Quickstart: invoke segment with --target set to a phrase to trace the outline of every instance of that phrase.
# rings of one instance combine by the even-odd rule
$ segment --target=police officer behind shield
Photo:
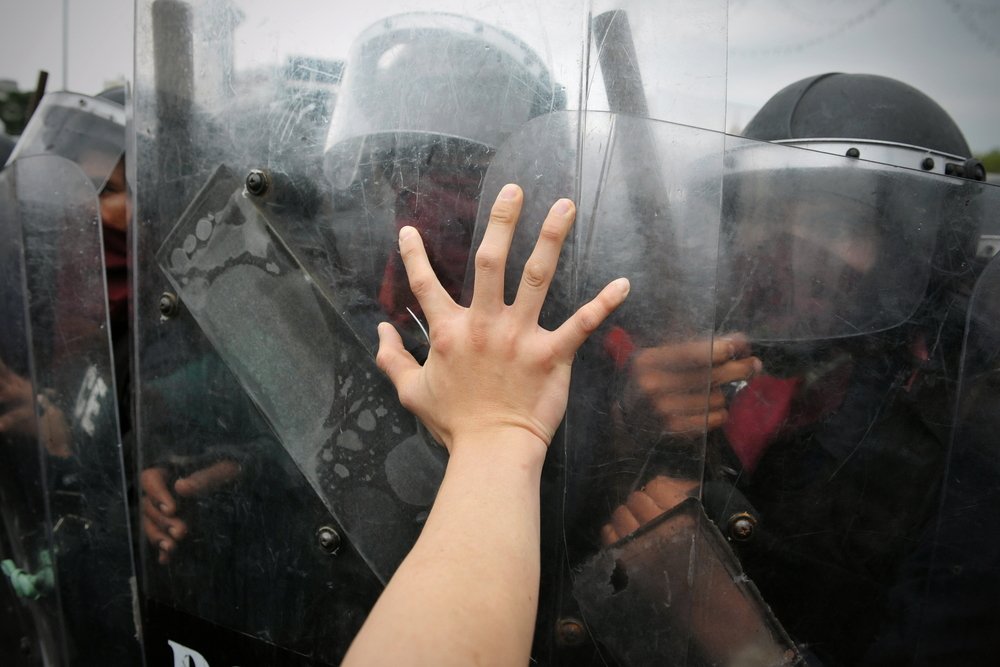
[[[96,98],[69,93],[53,93],[45,98],[36,113],[36,120],[28,126],[10,156],[8,164],[20,158],[41,155],[61,156],[77,163],[91,180],[99,196],[108,296],[109,315],[120,368],[127,368],[127,295],[125,234],[130,215],[124,165],[124,89],[118,88],[106,91]],[[4,368],[2,390],[11,396],[6,402],[7,412],[0,421],[0,431],[13,430],[18,431],[33,430],[32,409],[25,413],[25,407],[31,405],[30,388]],[[44,409],[41,425],[45,428],[44,441],[51,454],[64,457],[72,454],[62,409],[51,403],[50,396],[43,392],[37,397]]]
[[[942,491],[956,378],[969,292],[983,264],[975,259],[977,211],[958,183],[895,171],[866,173],[848,163],[826,165],[805,155],[799,170],[768,164],[765,149],[750,144],[732,149],[726,183],[718,328],[725,333],[714,341],[709,408],[688,405],[703,391],[697,382],[685,385],[683,355],[678,346],[639,351],[633,357],[632,405],[647,405],[668,433],[696,432],[707,422],[710,451],[709,478],[730,482],[747,497],[760,524],[752,540],[735,544],[743,566],[786,629],[822,664],[957,664],[989,657],[982,633],[960,650],[944,626],[921,626],[920,609],[979,609],[965,620],[981,630],[998,619],[997,605],[924,596],[938,525],[935,514]],[[981,181],[986,176],[955,124],[934,101],[905,84],[879,76],[830,74],[798,81],[775,95],[746,127],[747,136]],[[605,542],[614,542],[695,492],[695,482],[670,472],[653,475],[617,509],[604,531]],[[989,538],[980,537],[978,547],[992,554]],[[734,398],[726,385],[741,381]]]
[[[521,123],[562,103],[540,58],[525,44],[507,32],[467,17],[442,13],[412,13],[390,17],[363,31],[352,48],[344,80],[327,136],[323,167],[333,188],[328,221],[319,229],[307,229],[298,220],[290,235],[307,268],[328,281],[344,306],[350,328],[373,348],[376,324],[387,316],[401,328],[407,347],[422,359],[428,345],[420,329],[421,308],[409,289],[400,255],[393,249],[395,232],[408,225],[421,231],[432,267],[450,295],[459,299],[465,282],[482,181],[496,146]],[[166,465],[154,464],[142,472],[144,531],[149,542],[157,547],[160,564],[168,563],[190,533],[179,507],[183,499],[231,484],[240,474],[240,466],[231,455],[217,460],[173,482]],[[430,476],[440,479],[440,466]],[[453,90],[469,91],[457,97]]]
[[[108,322],[123,365],[127,366],[127,288],[125,258],[125,232],[130,215],[124,172],[124,95],[119,89],[95,98],[62,91],[45,96],[17,145],[5,170],[19,201],[7,202],[20,217],[27,289],[28,343],[36,385],[4,364],[0,364],[0,432],[7,446],[16,441],[39,444],[48,456],[41,457],[46,508],[28,507],[51,521],[52,548],[49,557],[55,571],[54,590],[40,592],[42,599],[58,601],[59,621],[52,624],[65,630],[66,659],[77,665],[136,661],[138,648],[132,614],[132,568],[118,418]],[[31,474],[25,480],[5,478],[5,503],[10,503],[19,484],[31,487]],[[8,340],[18,335],[16,317],[4,323]],[[35,199],[43,180],[46,190],[41,203]],[[16,534],[29,525],[6,526]],[[41,654],[54,658],[43,643]]]
[[[451,296],[459,299],[465,284],[483,179],[495,151],[513,131],[532,118],[562,106],[562,97],[539,56],[515,35],[468,17],[430,12],[397,15],[375,24],[358,36],[349,57],[343,86],[330,126],[324,160],[326,174],[333,187],[334,211],[331,229],[338,256],[360,292],[356,317],[369,319],[374,305],[396,324],[406,324],[403,333],[411,348],[422,340],[417,323],[421,308],[409,291],[400,257],[393,247],[394,232],[407,225],[421,231],[432,267]]]

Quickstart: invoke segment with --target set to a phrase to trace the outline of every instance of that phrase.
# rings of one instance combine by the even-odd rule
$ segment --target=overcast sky
[[[56,90],[64,88],[94,95],[106,87],[107,83],[131,78],[133,56],[132,42],[133,0],[68,0],[69,23],[68,38],[68,69],[63,73],[63,18],[64,0],[0,0],[0,79],[14,79],[21,89],[34,89],[39,69],[49,71],[49,88]]]
[[[961,126],[975,151],[1000,147],[1000,0],[731,0],[729,13],[728,50],[727,128],[740,129],[771,94],[796,79],[826,71],[870,72],[896,77],[926,92],[946,108]],[[0,79],[14,79],[21,89],[33,88],[39,68],[50,72],[49,87],[95,93],[121,78],[132,79],[132,0],[0,0]],[[349,38],[371,20],[373,5],[384,15],[414,7],[410,0],[384,0],[332,10],[338,3],[301,0],[247,0],[244,22],[238,30],[236,51],[237,67],[279,62],[289,55],[345,56]],[[496,13],[508,5],[501,1],[454,0],[454,6]],[[68,71],[63,71],[63,6],[69,6]],[[662,7],[682,0],[624,0],[620,5]],[[572,0],[537,0],[546,7],[577,4]],[[310,21],[319,6],[336,17]],[[595,6],[616,3],[594,0]]]
[[[945,108],[959,124],[975,152],[1000,147],[1000,0],[733,0],[730,11],[728,93],[730,125],[745,124],[756,109],[778,88],[807,76],[830,71],[875,73],[897,78],[925,92]]]

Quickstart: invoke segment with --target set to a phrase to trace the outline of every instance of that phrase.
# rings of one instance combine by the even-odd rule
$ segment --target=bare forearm
[[[546,446],[529,436],[518,442],[471,442],[455,451],[421,537],[390,582],[352,646],[344,665],[377,664],[527,665],[537,602],[539,571],[539,479]]]

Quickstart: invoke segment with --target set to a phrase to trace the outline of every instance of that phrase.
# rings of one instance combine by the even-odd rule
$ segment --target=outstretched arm
[[[400,399],[450,451],[445,477],[420,537],[387,586],[352,645],[343,664],[527,665],[536,612],[539,577],[539,483],[545,452],[566,410],[572,360],[581,344],[627,296],[629,285],[626,279],[615,280],[555,331],[543,330],[537,322],[564,242],[576,214],[572,201],[556,201],[543,224],[537,244],[524,269],[515,302],[508,307],[503,301],[505,264],[524,195],[516,185],[506,185],[494,205],[485,236],[476,255],[474,297],[469,309],[456,305],[434,275],[418,233],[412,228],[401,229],[399,246],[411,287],[429,322],[431,351],[422,367],[404,350],[398,333],[388,324],[380,324],[378,364],[396,386]]]

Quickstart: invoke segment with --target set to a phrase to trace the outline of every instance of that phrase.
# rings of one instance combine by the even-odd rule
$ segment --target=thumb
[[[412,372],[419,370],[420,366],[410,353],[403,346],[402,339],[394,327],[388,323],[384,322],[378,325],[379,345],[376,360],[378,367],[387,375],[397,391],[406,382],[405,378]]]

